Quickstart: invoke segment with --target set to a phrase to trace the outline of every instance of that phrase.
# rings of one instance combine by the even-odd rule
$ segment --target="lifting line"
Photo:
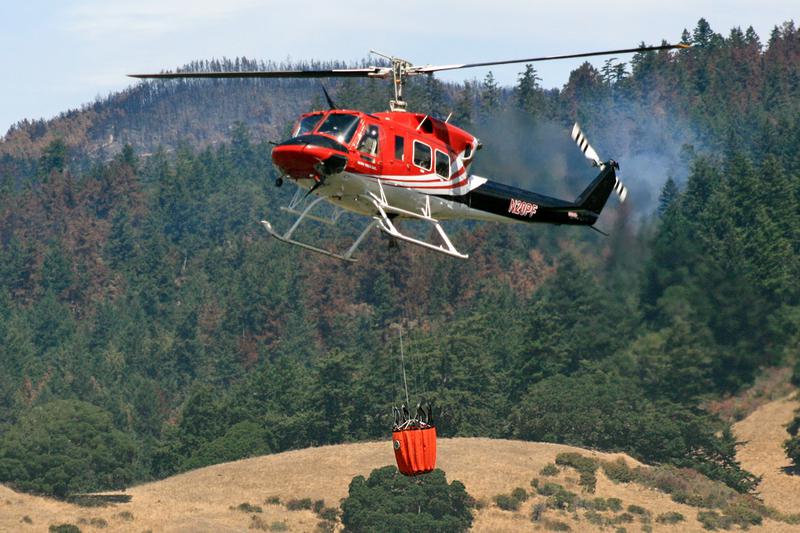
[[[401,324],[398,331],[399,331],[400,348],[401,356],[401,364],[403,379],[404,388],[406,400],[406,406],[410,406],[409,396],[407,382],[405,364],[404,355],[404,351],[402,333],[402,324]]]

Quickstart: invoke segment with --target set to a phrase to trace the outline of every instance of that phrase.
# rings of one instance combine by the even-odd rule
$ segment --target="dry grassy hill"
[[[208,467],[156,482],[133,487],[126,492],[131,501],[94,509],[22,494],[0,486],[0,531],[47,531],[50,524],[67,523],[79,525],[84,532],[105,530],[139,532],[150,530],[175,532],[216,531],[244,531],[252,528],[279,531],[315,531],[320,519],[310,510],[289,511],[284,504],[267,504],[268,497],[278,496],[282,502],[299,498],[324,499],[327,505],[334,506],[346,495],[351,478],[359,474],[367,475],[372,469],[394,463],[389,441],[331,446],[294,451]],[[544,524],[530,521],[531,508],[542,496],[531,497],[518,512],[504,511],[492,504],[492,497],[522,486],[531,491],[530,481],[561,452],[575,451],[604,460],[623,458],[632,466],[638,462],[622,454],[598,453],[562,445],[476,438],[440,439],[438,466],[446,472],[449,480],[461,479],[470,494],[485,505],[476,514],[473,530],[491,532],[544,530]],[[744,466],[765,477],[760,490],[768,503],[785,512],[797,512],[800,508],[800,478],[789,476],[780,469],[787,461],[779,452],[780,442],[785,438],[780,426],[787,421],[798,402],[786,398],[763,406],[736,426],[737,437],[749,441],[740,452]],[[653,518],[668,511],[680,512],[687,520],[676,525],[668,525],[636,516],[634,521],[623,525],[627,531],[705,531],[697,520],[698,508],[673,502],[669,495],[637,484],[619,484],[610,482],[600,469],[595,496],[620,498],[625,509],[630,505],[644,507]],[[544,516],[569,524],[574,532],[602,530],[587,521],[584,515],[548,510]],[[564,469],[552,479],[579,493],[578,474],[571,469]],[[767,520],[753,531],[800,531],[800,526]],[[236,509],[242,503],[258,505],[264,512],[256,513]]]
[[[785,469],[791,465],[781,444],[788,438],[785,426],[793,419],[793,414],[800,406],[796,395],[792,394],[780,400],[770,402],[760,407],[747,417],[733,426],[737,439],[745,443],[738,451],[737,456],[744,468],[763,478],[758,490],[765,503],[785,512],[800,512],[800,475],[790,475]]]

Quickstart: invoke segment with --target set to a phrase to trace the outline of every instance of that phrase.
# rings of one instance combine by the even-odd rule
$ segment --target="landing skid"
[[[379,197],[370,192],[368,197],[379,212],[379,216],[374,217],[382,231],[394,238],[420,246],[443,254],[462,259],[467,259],[469,255],[460,253],[454,246],[441,226],[438,220],[431,216],[430,198],[426,196],[426,204],[424,209],[419,213],[395,207],[388,204],[382,186]],[[433,225],[444,243],[444,246],[431,243],[417,239],[401,233],[393,223],[389,214],[418,219]]]
[[[261,223],[270,234],[279,241],[296,246],[318,253],[346,261],[351,262],[357,261],[352,255],[364,239],[369,232],[378,222],[374,220],[370,222],[346,252],[342,254],[323,249],[313,245],[292,239],[292,235],[302,221],[306,218],[328,223],[335,223],[338,218],[336,215],[332,220],[314,216],[309,216],[310,210],[325,198],[319,197],[310,202],[302,212],[299,212],[298,218],[288,231],[283,234],[278,233],[267,220],[262,220]],[[298,213],[290,203],[290,207],[285,209],[286,211]]]
[[[281,209],[287,212],[298,215],[297,219],[287,232],[282,234],[276,231],[268,221],[262,219],[261,223],[271,236],[282,242],[303,248],[320,254],[350,262],[356,262],[353,254],[372,228],[377,226],[385,233],[394,239],[400,240],[460,259],[467,259],[469,255],[460,253],[454,246],[437,219],[431,216],[430,198],[426,198],[425,207],[418,212],[408,210],[393,206],[388,203],[382,185],[379,196],[370,192],[361,197],[373,204],[378,214],[368,224],[345,253],[335,252],[293,239],[292,235],[303,220],[309,219],[328,224],[335,224],[338,220],[340,212],[336,212],[333,216],[328,218],[313,215],[309,214],[315,206],[326,198],[321,196],[314,199],[300,212],[298,207],[304,203],[305,196],[296,195],[288,207]],[[391,220],[396,216],[421,220],[430,224],[436,229],[444,245],[439,245],[414,238],[401,232]]]

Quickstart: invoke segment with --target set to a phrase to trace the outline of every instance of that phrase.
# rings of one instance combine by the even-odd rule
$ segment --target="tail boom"
[[[446,198],[465,204],[472,209],[493,215],[493,219],[514,222],[562,224],[573,225],[594,225],[612,191],[621,186],[615,171],[617,165],[613,161],[603,165],[599,174],[574,202],[555,198],[488,180],[482,185],[463,196]]]

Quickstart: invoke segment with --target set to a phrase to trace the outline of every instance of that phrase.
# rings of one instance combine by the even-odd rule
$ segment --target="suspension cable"
[[[403,339],[402,334],[402,324],[400,324],[399,331],[400,348],[401,356],[401,363],[403,378],[404,388],[406,400],[406,406],[410,407],[410,403],[407,382],[405,363],[404,354]]]

